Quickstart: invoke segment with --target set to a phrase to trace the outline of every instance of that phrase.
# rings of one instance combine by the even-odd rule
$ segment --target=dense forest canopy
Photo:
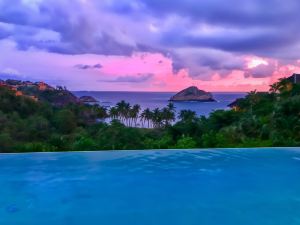
[[[295,146],[300,146],[300,85],[292,82],[287,79],[281,79],[276,83],[270,86],[270,92],[262,93],[254,91],[249,93],[245,98],[239,99],[235,102],[232,110],[218,110],[211,113],[209,117],[197,117],[195,112],[188,110],[180,111],[177,119],[173,103],[164,108],[152,110],[148,109],[142,110],[139,105],[131,105],[123,100],[115,106],[108,110],[98,105],[83,104],[77,101],[72,94],[62,87],[54,88],[45,87],[45,84],[31,85],[29,89],[22,87],[21,94],[17,94],[17,91],[4,85],[0,85],[0,152],[58,151],[71,151],[125,149],[157,149],[192,148],[231,147]],[[38,98],[32,98],[32,93]],[[110,122],[104,122],[108,117]]]

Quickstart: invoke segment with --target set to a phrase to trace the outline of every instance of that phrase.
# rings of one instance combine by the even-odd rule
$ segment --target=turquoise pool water
[[[300,149],[295,148],[287,149],[263,149],[167,151],[123,151],[67,153],[0,154],[0,225],[7,225],[292,225],[300,224]]]

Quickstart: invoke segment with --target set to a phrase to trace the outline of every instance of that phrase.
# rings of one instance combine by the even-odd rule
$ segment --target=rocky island
[[[98,102],[94,97],[90,96],[82,96],[79,98],[80,102],[81,102],[85,104],[93,105],[95,104],[99,104],[99,100]]]
[[[211,93],[207,92],[204,91],[199,89],[195,86],[191,86],[181,91],[172,97],[171,97],[170,101],[191,101],[208,102],[212,102],[216,101],[213,97]]]

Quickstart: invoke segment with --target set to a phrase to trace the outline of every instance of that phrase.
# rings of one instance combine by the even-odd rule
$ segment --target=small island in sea
[[[215,100],[210,92],[207,92],[199,89],[195,86],[191,86],[179,92],[175,95],[170,98],[170,101],[178,102],[181,101],[190,101],[207,102],[213,102],[217,101]]]
[[[95,104],[99,104],[99,101],[93,97],[91,96],[82,96],[79,98],[80,102],[81,102],[85,104],[91,104],[91,105]]]

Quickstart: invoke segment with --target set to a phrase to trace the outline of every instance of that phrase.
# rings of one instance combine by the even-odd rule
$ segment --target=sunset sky
[[[70,90],[171,91],[177,91],[191,85],[195,85],[207,91],[235,91],[268,90],[268,85],[280,78],[300,71],[300,0],[294,0],[190,0],[0,0],[0,79],[11,78],[25,80],[42,80],[54,85],[66,85]]]

